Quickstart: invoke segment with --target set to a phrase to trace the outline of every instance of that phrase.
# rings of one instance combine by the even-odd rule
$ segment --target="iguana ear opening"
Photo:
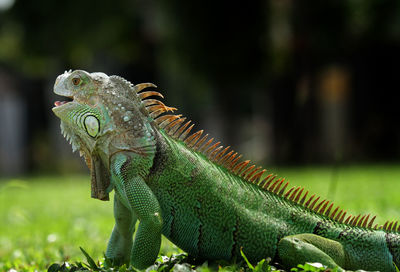
[[[106,168],[99,157],[95,155],[92,155],[91,158],[90,168],[91,174],[91,197],[94,198],[105,201],[109,201],[109,195],[110,177]]]

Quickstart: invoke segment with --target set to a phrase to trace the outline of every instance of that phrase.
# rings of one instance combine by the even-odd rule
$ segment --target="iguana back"
[[[368,215],[353,216],[314,195],[310,196],[302,187],[287,189],[289,183],[267,174],[265,170],[250,163],[228,147],[224,147],[200,130],[191,134],[192,124],[180,115],[170,114],[175,108],[168,107],[154,97],[163,97],[160,93],[144,88],[156,86],[149,84],[139,84],[134,86],[120,77],[86,73],[80,70],[63,74],[56,81],[55,90],[57,94],[72,97],[75,101],[56,105],[53,111],[61,118],[64,130],[83,153],[92,172],[92,191],[95,198],[106,199],[106,192],[114,188],[116,192],[115,205],[116,226],[110,239],[106,255],[115,260],[125,262],[130,261],[135,267],[144,268],[153,262],[158,253],[161,232],[174,243],[197,258],[232,260],[240,256],[240,248],[252,262],[268,257],[274,258],[289,267],[307,261],[318,261],[330,267],[340,266],[346,269],[358,269],[394,271],[394,263],[399,264],[399,252],[400,240],[397,222],[386,222],[383,226],[373,225],[375,218]],[[132,238],[136,218],[141,221],[132,247]],[[86,125],[87,116],[96,116],[98,126],[92,118]],[[86,117],[78,117],[84,112]]]
[[[163,234],[182,249],[193,255],[208,259],[231,259],[240,257],[240,247],[251,261],[255,262],[267,256],[273,258],[277,257],[278,245],[282,238],[299,234],[315,234],[339,242],[343,249],[341,264],[347,269],[358,269],[390,271],[394,268],[392,262],[396,260],[400,243],[396,222],[391,222],[379,227],[373,224],[375,217],[347,215],[345,211],[340,210],[330,203],[315,196],[310,196],[300,187],[285,190],[288,184],[281,179],[274,180],[274,176],[260,180],[251,182],[251,174],[248,180],[232,172],[232,167],[226,169],[204,154],[190,150],[183,144],[161,131],[158,141],[156,163],[149,175],[149,185],[160,201],[164,221]],[[328,248],[324,250],[329,252],[329,242],[320,241]],[[294,265],[300,262],[296,256]],[[260,182],[265,185],[260,191]],[[250,167],[243,167],[242,173]]]

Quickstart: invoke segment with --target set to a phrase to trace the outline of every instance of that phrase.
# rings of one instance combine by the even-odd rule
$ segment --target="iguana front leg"
[[[316,235],[312,234],[299,234],[297,235],[289,236],[282,238],[278,244],[278,256],[284,266],[288,268],[296,267],[299,264],[303,264],[307,262],[317,262],[321,263],[329,268],[333,268],[337,267],[339,271],[346,271],[341,268],[345,263],[345,252],[343,247],[339,242]]]
[[[124,206],[117,192],[114,197],[114,211],[115,225],[113,230],[107,247],[106,254],[107,258],[112,259],[114,264],[119,265],[130,262],[130,257],[132,248],[133,240],[133,234],[135,230],[135,224],[137,219],[133,212],[128,208]]]
[[[116,193],[117,201],[115,217],[120,219],[116,221],[117,233],[120,233],[119,226],[123,229],[124,234],[129,234],[134,231],[134,224],[128,226],[127,222],[133,222],[136,217],[140,221],[131,252],[130,264],[139,269],[143,269],[153,264],[160,250],[162,225],[161,210],[157,199],[145,182],[143,178],[144,172],[147,168],[145,160],[140,156],[134,153],[124,152],[120,152],[112,157],[110,168],[113,183]],[[127,239],[133,239],[123,236],[124,241],[128,244]],[[118,218],[125,215],[128,219]],[[128,209],[132,215],[126,215]],[[120,234],[115,234],[117,238]]]

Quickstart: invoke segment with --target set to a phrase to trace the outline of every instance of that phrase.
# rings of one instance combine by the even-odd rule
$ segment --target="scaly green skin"
[[[109,191],[115,189],[114,210],[116,223],[105,254],[117,263],[131,263],[135,268],[143,269],[153,264],[159,252],[161,233],[191,255],[203,259],[218,259],[233,260],[240,257],[240,248],[252,262],[268,257],[274,258],[289,268],[305,262],[320,262],[329,267],[339,266],[339,269],[395,271],[393,263],[400,264],[400,238],[397,231],[371,228],[366,227],[367,219],[358,223],[356,218],[353,225],[343,223],[343,219],[334,219],[330,209],[323,216],[326,206],[315,213],[309,205],[292,199],[297,195],[283,196],[279,188],[274,191],[274,185],[267,190],[262,189],[243,174],[215,162],[210,155],[200,152],[169,131],[155,121],[154,110],[146,110],[145,97],[138,95],[142,88],[149,86],[138,85],[134,86],[121,78],[100,73],[89,73],[77,70],[58,76],[55,86],[55,93],[73,98],[72,102],[63,104],[57,103],[53,111],[61,119],[63,132],[70,138],[74,149],[80,149],[92,173],[92,197],[107,201]],[[134,241],[132,239],[137,219],[140,223]],[[171,111],[168,107],[161,106],[162,112]],[[174,119],[169,119],[171,125]]]

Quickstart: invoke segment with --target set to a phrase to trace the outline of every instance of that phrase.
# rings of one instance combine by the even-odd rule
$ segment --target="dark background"
[[[165,97],[166,105],[177,107],[197,124],[198,129],[202,128],[222,142],[245,154],[249,158],[266,165],[311,164],[340,164],[399,161],[400,153],[399,103],[396,94],[399,88],[400,38],[400,1],[376,0],[324,0],[295,1],[283,0],[257,1],[108,1],[0,0],[0,176],[41,172],[52,173],[81,171],[84,167],[77,154],[73,155],[59,131],[59,120],[50,112],[56,97],[51,90],[57,75],[69,69],[81,69],[121,75],[134,83],[155,82]]]

